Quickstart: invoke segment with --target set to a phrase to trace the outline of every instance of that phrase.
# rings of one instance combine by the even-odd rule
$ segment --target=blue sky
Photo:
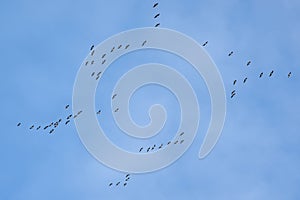
[[[299,103],[300,61],[298,54],[300,50],[300,2],[296,0],[261,1],[257,0],[241,1],[236,0],[216,1],[160,1],[157,10],[152,9],[153,1],[121,0],[103,1],[59,1],[14,0],[0,2],[1,86],[1,132],[0,199],[187,199],[299,199],[300,167]],[[104,111],[99,119],[110,134],[111,140],[126,149],[133,151],[143,145],[149,145],[168,137],[178,128],[179,110],[175,97],[168,91],[152,86],[138,91],[133,97],[130,107],[134,120],[141,124],[148,123],[146,112],[152,103],[160,102],[165,106],[169,117],[161,136],[150,141],[131,141],[123,135],[114,124],[108,101],[116,80],[131,67],[148,62],[162,62],[174,67],[190,80],[200,101],[201,117],[198,135],[189,150],[176,162],[169,167],[157,172],[133,176],[126,187],[108,187],[108,183],[123,180],[125,174],[106,167],[94,159],[86,150],[78,137],[73,121],[67,126],[60,126],[53,135],[40,131],[29,131],[31,124],[44,124],[68,115],[71,111],[63,109],[66,104],[71,104],[73,84],[78,70],[92,44],[98,44],[109,37],[122,31],[148,26],[154,26],[158,21],[162,27],[173,29],[188,35],[200,43],[208,41],[206,49],[220,70],[224,81],[227,97],[227,115],[225,125],[219,142],[209,156],[202,160],[198,160],[198,151],[208,126],[210,109],[209,99],[205,85],[200,76],[188,65],[167,54],[149,51],[138,52],[116,62],[108,71],[97,91],[97,106]],[[274,69],[274,77],[258,79],[259,72],[267,74]],[[228,98],[233,89],[237,89],[237,95],[232,99]],[[152,19],[158,10],[161,14],[158,20]],[[231,82],[235,79],[239,80],[237,86],[233,87]],[[239,83],[247,76],[248,80],[246,84]],[[232,57],[226,56],[231,50],[235,52]],[[250,67],[245,66],[248,60],[253,61]],[[16,127],[17,122],[22,122],[22,127]],[[292,71],[292,77],[288,79],[287,74]],[[120,70],[117,65],[127,66]]]

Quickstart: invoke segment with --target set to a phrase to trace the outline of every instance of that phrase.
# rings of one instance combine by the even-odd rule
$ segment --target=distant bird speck
[[[71,120],[67,120],[65,123],[66,126],[70,121]]]
[[[66,104],[65,109],[68,109],[69,107],[69,105],[67,105]]]
[[[17,125],[19,127],[21,125],[20,121]]]
[[[157,7],[158,5],[158,3],[155,3],[153,6],[153,8]]]
[[[146,40],[145,40],[142,44],[143,47],[146,43],[148,41]]]
[[[158,23],[154,26],[156,27],[160,26],[160,23]]]
[[[34,127],[34,125],[33,125],[28,129],[33,129]]]
[[[130,44],[126,45],[125,49],[128,49],[130,45],[128,45]]]
[[[116,185],[117,186],[121,183],[119,182],[117,182]]]
[[[159,13],[155,15],[154,18],[156,18],[160,16],[160,13]]]
[[[109,186],[112,186],[113,184],[114,183],[110,183]]]
[[[118,48],[119,49],[123,46],[121,45],[119,45]]]
[[[42,126],[38,126],[36,130],[39,130],[41,127]]]
[[[238,80],[234,80],[233,83],[233,85],[235,85],[237,81]]]
[[[291,72],[288,73],[288,78],[292,77],[291,76]]]
[[[119,110],[119,108],[117,108],[117,110],[116,108],[114,112],[118,112]]]
[[[248,78],[246,77],[243,81],[243,83],[247,83],[246,82]]]
[[[103,54],[102,57],[103,58],[107,55],[105,54]]]
[[[97,113],[97,115],[101,114],[101,110],[98,110],[100,111],[97,111],[96,115]]]
[[[49,134],[53,133],[54,129],[51,129],[49,133],[51,133]]]
[[[230,56],[233,54],[233,51],[232,51],[227,55]]]
[[[143,149],[143,148],[142,146],[139,151],[140,153]]]
[[[201,46],[206,46],[208,43],[208,41],[207,41]]]
[[[261,72],[259,76],[260,79],[263,75],[263,72]]]
[[[115,48],[114,46],[111,50],[111,52],[113,52]]]
[[[94,45],[92,45],[90,49],[90,51],[92,51],[94,47]]]
[[[270,78],[273,74],[275,72],[272,70],[269,75]]]
[[[251,63],[251,61],[248,61],[246,65],[249,66]]]

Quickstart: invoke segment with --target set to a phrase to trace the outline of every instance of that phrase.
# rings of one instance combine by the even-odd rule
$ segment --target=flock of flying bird
[[[29,127],[30,130],[34,130],[34,129],[38,131],[39,130],[50,131],[47,133],[52,134],[54,132],[57,127],[61,124],[63,119],[61,118],[56,121],[53,121],[43,126],[41,125],[34,125],[34,124]],[[69,114],[66,118],[64,122],[65,125],[68,125],[71,121],[72,118],[75,118],[79,116],[83,111],[81,109],[80,111],[73,115],[74,114]],[[68,110],[69,108],[69,104],[65,106],[65,110]],[[17,127],[20,127],[22,124],[20,121],[17,125]]]
[[[145,153],[156,150],[160,150],[165,147],[172,144],[176,145],[184,142],[183,136],[185,132],[181,132],[178,137],[176,141],[169,141],[166,143],[162,143],[159,145],[154,144],[153,146],[147,147],[140,147],[138,151],[140,153],[144,152]],[[63,119],[61,118],[56,121],[51,122],[44,126],[40,125],[32,125],[28,128],[31,130],[49,130],[49,134],[52,134],[59,125],[63,123]],[[127,186],[129,181],[131,178],[130,174],[126,174],[123,181],[111,182],[107,185],[110,187],[115,186]],[[68,114],[66,118],[64,119],[64,124],[67,125],[70,123],[71,119],[79,116],[83,111],[81,110],[75,114]],[[97,72],[91,72],[91,77],[97,77],[94,79],[98,80],[102,72],[95,73]],[[112,47],[109,53],[113,53],[114,51],[123,47],[124,46],[120,45],[116,47]],[[105,65],[106,59],[106,52],[101,57],[102,59],[101,63]],[[93,56],[95,52],[93,44],[90,49],[91,53],[91,56]],[[89,63],[91,65],[95,64],[93,59],[91,62],[87,61],[85,63],[86,67]],[[154,15],[154,20],[160,17],[160,12]],[[236,94],[236,90],[233,90],[230,97],[233,98]],[[235,53],[231,50],[228,54],[229,58]],[[261,72],[257,78],[262,78],[265,72]],[[272,70],[267,76],[272,77],[274,70]],[[245,77],[242,82],[245,84],[249,78]],[[154,3],[153,8],[157,8],[159,3]],[[208,44],[208,40],[201,45],[204,47]],[[117,93],[112,96],[112,101],[117,97]],[[237,85],[237,80],[233,80],[233,86]],[[246,64],[247,67],[251,65],[251,61],[248,61]],[[69,105],[65,105],[65,110],[69,110]],[[100,116],[101,110],[99,110],[95,113]],[[123,48],[127,49],[131,46],[128,44]],[[115,108],[114,111],[115,113],[119,111],[119,108]],[[146,40],[140,45],[144,46],[147,42]],[[292,73],[290,71],[287,76],[290,78]],[[160,23],[156,23],[155,26],[156,27],[160,26]],[[18,127],[22,125],[20,121],[17,125]]]
[[[231,91],[230,97],[232,98],[236,95],[236,91],[235,89]],[[272,70],[268,73],[268,77],[272,77],[274,73],[274,70]],[[247,82],[248,78],[249,77],[245,77],[242,81],[244,85]],[[265,72],[261,72],[258,77],[259,79],[263,77],[264,73]],[[251,64],[251,61],[247,61],[246,65],[248,68]],[[235,79],[232,84],[233,84],[234,87],[237,83],[237,80]],[[292,74],[290,71],[287,75],[288,78],[290,78]],[[228,55],[229,57],[233,55],[233,51],[231,51]]]

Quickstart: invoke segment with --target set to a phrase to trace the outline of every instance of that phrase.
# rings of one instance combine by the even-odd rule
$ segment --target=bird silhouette
[[[143,47],[146,43],[148,41],[146,40],[145,40],[142,44]]]
[[[121,45],[119,45],[118,48],[119,49],[123,46]]]
[[[160,13],[159,13],[155,15],[154,18],[156,18],[160,16]]]
[[[206,46],[208,43],[208,41],[207,41],[201,46]]]
[[[154,26],[157,27],[161,24],[159,23],[158,23]]]
[[[34,127],[34,125],[33,125],[28,129],[33,129]]]
[[[140,153],[143,149],[143,148],[142,146],[139,151]]]
[[[90,49],[90,51],[92,51],[94,47],[94,45],[92,45]]]
[[[246,82],[248,78],[246,77],[243,81],[243,83],[247,83]]]
[[[269,75],[270,78],[273,74],[275,72],[272,70]]]
[[[155,3],[153,6],[153,8],[157,7],[158,3]]]
[[[17,125],[19,127],[21,125],[20,121]]]
[[[227,55],[230,56],[233,54],[233,51],[232,51]]]
[[[251,61],[248,61],[246,65],[249,66],[251,63]]]
[[[128,49],[130,45],[128,45],[130,44],[126,45],[125,49]]]
[[[107,55],[105,54],[103,54],[102,57],[103,58]]]
[[[233,85],[235,85],[237,81],[238,80],[234,80],[233,83]]]
[[[115,48],[114,46],[111,50],[111,52],[113,52]]]
[[[291,72],[288,73],[288,78],[292,77],[291,76]]]
[[[261,72],[259,76],[260,79],[263,75],[263,72]]]

